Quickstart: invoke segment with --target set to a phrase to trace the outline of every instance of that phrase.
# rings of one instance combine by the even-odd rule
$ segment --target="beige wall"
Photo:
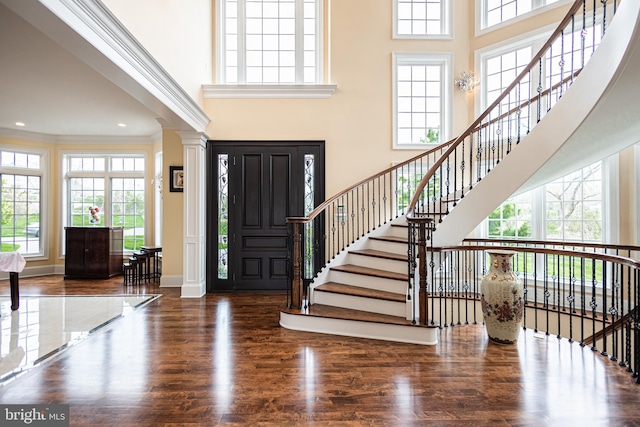
[[[163,157],[163,198],[162,202],[163,212],[162,242],[163,254],[163,276],[182,276],[183,272],[183,221],[184,215],[183,211],[184,193],[180,192],[170,192],[170,183],[169,166],[183,166],[183,149],[180,136],[173,130],[163,130],[163,137],[162,147]]]

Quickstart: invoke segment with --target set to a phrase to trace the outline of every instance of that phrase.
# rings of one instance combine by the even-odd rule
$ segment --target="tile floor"
[[[54,356],[69,347],[82,341],[99,329],[123,317],[159,297],[161,295],[130,295],[106,296],[25,296],[20,298],[20,308],[16,311],[10,310],[10,297],[0,297],[0,384],[10,380]]]

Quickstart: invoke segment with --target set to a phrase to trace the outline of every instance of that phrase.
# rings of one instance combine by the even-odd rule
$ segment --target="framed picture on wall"
[[[169,166],[171,179],[170,182],[170,192],[183,192],[184,186],[184,172],[182,166]]]

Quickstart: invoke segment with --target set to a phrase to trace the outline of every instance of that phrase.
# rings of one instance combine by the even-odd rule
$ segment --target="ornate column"
[[[184,200],[183,204],[184,216],[183,232],[184,238],[183,245],[183,283],[181,289],[181,298],[200,298],[206,293],[206,273],[205,269],[206,259],[206,244],[205,227],[206,201],[206,146],[207,136],[199,132],[178,132],[183,144],[184,188]]]

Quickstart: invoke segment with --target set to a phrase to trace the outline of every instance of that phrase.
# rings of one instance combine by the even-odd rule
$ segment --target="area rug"
[[[147,295],[47,296],[21,296],[20,307],[16,312],[11,310],[9,296],[0,296],[0,386],[78,343],[88,338],[97,331],[129,314],[162,296],[148,293]]]

